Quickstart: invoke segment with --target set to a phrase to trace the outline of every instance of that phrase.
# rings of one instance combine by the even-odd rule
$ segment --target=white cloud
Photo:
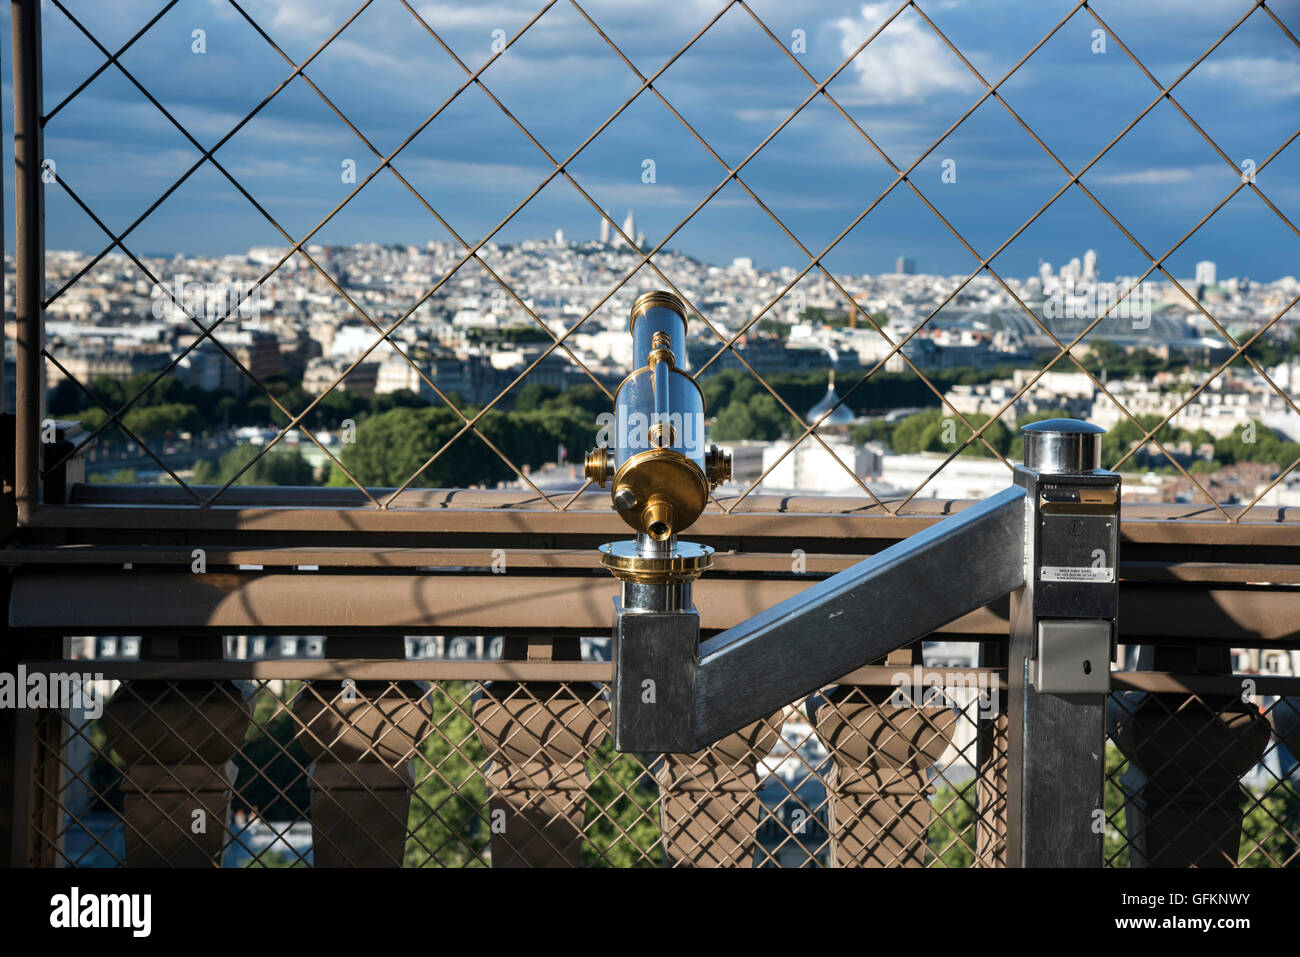
[[[1171,184],[1188,182],[1195,178],[1191,170],[1186,168],[1153,168],[1125,173],[1096,176],[1096,182],[1117,185],[1152,185]]]
[[[357,4],[349,0],[279,0],[270,4],[270,28],[313,37],[322,30],[322,26],[327,25],[332,29],[345,21],[356,9]],[[264,8],[268,4],[260,3]]]
[[[504,4],[482,3],[473,4],[453,3],[426,3],[416,7],[421,16],[435,30],[471,29],[482,32],[486,37],[494,28],[501,28],[509,37],[519,29],[521,16],[527,19],[537,12],[539,4]],[[547,16],[543,15],[538,24],[548,23]]]
[[[1283,59],[1268,57],[1235,57],[1217,60],[1213,58],[1198,67],[1198,71],[1260,95],[1278,97],[1300,96],[1300,58]]]
[[[1119,173],[1091,176],[1086,178],[1097,183],[1117,185],[1163,185],[1187,183],[1211,178],[1217,173],[1232,176],[1226,165],[1199,165],[1188,167],[1155,167]]]
[[[935,93],[976,91],[981,88],[972,73],[952,55],[932,29],[913,13],[906,11],[885,28],[854,60],[850,67],[858,74],[858,84],[863,102],[885,104],[915,102]],[[833,22],[833,27],[840,33],[842,54],[846,57],[852,54],[896,8],[890,3],[862,4],[858,18],[843,17]]]

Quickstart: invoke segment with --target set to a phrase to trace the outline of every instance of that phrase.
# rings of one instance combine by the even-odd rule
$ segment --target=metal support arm
[[[703,746],[855,670],[1024,585],[1025,490],[1014,486],[831,577],[801,593],[700,644],[695,707],[696,741]]]
[[[697,655],[674,654],[673,679],[649,697],[641,692],[645,676],[665,676],[664,639],[618,642],[615,687],[616,728],[638,729],[636,750],[695,751],[878,658],[1024,585],[1025,489],[1014,486],[827,579],[699,645]],[[675,620],[693,632],[683,636],[683,647],[694,647],[696,617],[677,615],[657,624],[662,630]]]

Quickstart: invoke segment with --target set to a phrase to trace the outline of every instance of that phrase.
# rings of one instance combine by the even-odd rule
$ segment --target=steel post
[[[1118,607],[1117,573],[1120,476],[1098,469],[1101,429],[1075,420],[1052,420],[1027,427],[1026,466],[1016,468],[1015,483],[1026,491],[1025,585],[1012,593],[1008,681],[1007,865],[1024,867],[1043,866],[1097,867],[1102,864],[1105,828],[1103,789],[1105,742],[1105,709]]]

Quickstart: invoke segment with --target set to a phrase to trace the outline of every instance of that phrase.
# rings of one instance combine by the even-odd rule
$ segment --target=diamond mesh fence
[[[898,707],[889,700],[896,688],[839,687],[823,691],[694,755],[616,754],[608,736],[609,708],[604,684],[583,682],[345,681],[265,680],[241,682],[131,681],[120,683],[98,719],[73,712],[48,712],[34,788],[31,863],[58,866],[313,866],[571,867],[970,866],[980,853],[977,820],[987,822],[982,851],[991,859],[998,853],[1000,797],[981,808],[976,797],[978,694],[962,687],[940,688],[923,707]]]
[[[59,867],[357,867],[996,867],[1005,866],[1007,745],[1002,673],[900,665],[888,685],[841,685],[823,689],[693,755],[618,754],[611,749],[607,688],[602,682],[466,680],[104,680],[97,708],[42,712],[36,720],[28,864]],[[1300,867],[1300,798],[1296,789],[1300,679],[1209,677],[1206,691],[1188,691],[1195,679],[1116,671],[1121,678],[1110,696],[1105,785],[1106,867]]]
[[[1294,130],[1246,171],[1179,100],[1180,87],[1231,38],[1262,32],[1300,46],[1288,22],[1262,0],[1241,5],[1240,15],[1178,74],[1162,82],[1095,5],[1076,2],[1006,70],[983,72],[941,26],[940,13],[910,0],[893,9],[823,77],[814,74],[751,2],[726,1],[654,71],[641,67],[601,21],[613,15],[601,5],[550,0],[501,37],[477,68],[447,37],[438,15],[401,1],[402,29],[428,36],[428,55],[458,78],[446,96],[432,96],[424,119],[390,148],[373,141],[343,106],[347,90],[327,90],[311,77],[336,44],[376,45],[382,39],[366,31],[373,0],[363,2],[306,55],[293,55],[245,6],[230,0],[226,13],[248,26],[250,41],[283,65],[283,78],[219,136],[206,121],[198,134],[130,66],[132,48],[145,44],[177,3],[172,0],[115,48],[101,40],[70,3],[53,0],[45,14],[91,47],[103,61],[40,117],[40,125],[68,118],[88,88],[105,76],[128,85],[193,154],[194,160],[127,225],[115,227],[95,213],[88,185],[50,166],[41,179],[103,232],[103,247],[27,298],[49,314],[70,291],[106,270],[162,291],[162,305],[190,329],[185,346],[157,361],[143,381],[107,396],[85,381],[56,344],[40,350],[40,359],[91,412],[82,440],[36,463],[37,447],[19,448],[24,464],[49,479],[73,456],[108,446],[124,449],[188,492],[194,505],[218,504],[229,487],[263,474],[258,465],[293,442],[313,449],[338,482],[357,488],[369,507],[401,506],[405,489],[440,481],[437,465],[452,456],[486,456],[484,471],[507,476],[558,511],[570,507],[582,493],[545,491],[529,474],[536,465],[504,438],[501,418],[526,383],[541,381],[560,363],[609,399],[611,383],[585,363],[576,336],[625,312],[634,295],[648,288],[669,288],[686,303],[703,343],[697,379],[729,367],[743,373],[783,420],[786,447],[755,476],[721,490],[710,507],[731,512],[773,475],[796,449],[815,446],[852,487],[891,513],[900,513],[964,452],[975,449],[1011,467],[998,430],[1011,427],[1047,373],[1067,371],[1083,375],[1122,434],[1102,465],[1112,469],[1158,467],[1169,470],[1188,500],[1205,501],[1222,521],[1240,522],[1292,475],[1300,457],[1261,465],[1249,488],[1209,479],[1179,447],[1204,395],[1247,382],[1282,416],[1300,414],[1288,383],[1277,381],[1261,357],[1270,338],[1283,333],[1299,295],[1279,298],[1247,333],[1235,327],[1172,272],[1168,261],[1240,194],[1267,210],[1287,243],[1300,232],[1259,179],[1300,133]],[[135,239],[145,221],[189,182],[202,180],[239,194],[274,241],[265,272],[216,309],[195,309],[159,274],[165,262],[139,254]],[[1168,245],[1146,245],[1084,178],[1156,109],[1174,109],[1221,167],[1223,188],[1202,218]],[[1003,95],[1029,61],[1050,70],[1053,39],[1081,30],[1111,45],[1149,89],[1141,108],[1092,156],[1067,163]],[[881,323],[846,276],[828,267],[836,248],[883,203],[904,193],[970,256],[971,266],[905,335]],[[660,138],[682,138],[716,165],[716,183],[661,240],[643,245],[607,212],[579,170],[582,159],[632,107],[654,104]],[[313,243],[373,181],[389,184],[445,231],[459,251],[404,309],[377,311],[326,264]],[[1110,300],[1073,323],[1054,322],[994,265],[1000,255],[1061,201],[1077,202],[1129,241],[1147,266]],[[542,175],[533,187],[501,199],[505,215],[484,232],[459,230],[401,165],[430,123],[471,103],[524,138]],[[885,188],[827,244],[805,241],[751,181],[760,157],[788,128],[815,112],[820,121],[843,125],[860,149],[888,170]],[[306,231],[277,218],[225,161],[239,133],[255,122],[286,122],[305,104],[337,120],[341,135],[374,164],[359,167],[347,194]],[[540,315],[530,294],[504,275],[495,238],[544,194],[558,188],[589,206],[627,256],[560,327]],[[922,33],[980,94],[916,156],[885,145],[843,100],[843,82],[890,32]],[[796,77],[797,104],[743,158],[730,160],[674,103],[666,77],[704,55],[720,27],[745,30],[760,54]],[[936,149],[992,115],[1017,137],[1009,155],[1028,155],[1059,172],[1059,188],[999,242],[957,225],[922,187],[919,172],[938,157]],[[586,43],[623,67],[630,94],[570,150],[543,146],[547,116],[520,117],[494,90],[515,49],[560,20],[576,49]],[[714,317],[724,308],[701,301],[671,247],[706,209],[739,193],[807,262],[786,272],[763,306],[728,322]],[[853,407],[888,368],[903,374],[952,426],[945,453],[909,491],[884,502],[840,449],[825,438],[837,410]],[[478,403],[468,403],[448,384],[460,381],[417,349],[405,334],[471,270],[486,277],[504,311],[527,323],[545,345],[508,382]],[[790,310],[812,280],[825,286],[850,325],[879,335],[879,357],[842,388],[833,406],[803,415],[759,367],[761,324]],[[979,414],[970,413],[915,350],[945,314],[982,282],[1005,301],[1011,320],[1050,345],[1043,361]],[[1110,381],[1093,351],[1148,280],[1166,282],[1213,341],[1213,360],[1154,412]],[[303,398],[270,380],[255,336],[239,331],[239,317],[285,269],[364,325],[368,344]],[[422,465],[380,487],[326,437],[333,398],[373,372],[380,359],[397,363],[408,383],[454,417],[421,454]],[[183,423],[159,430],[171,381],[197,363],[265,408],[272,432],[208,484],[196,483],[174,448]],[[41,76],[23,75],[17,84],[40,84]],[[20,299],[31,278],[19,272]]]
[[[1300,794],[1296,787],[1297,697],[1261,695],[1251,690],[1251,679],[1245,679],[1241,694],[1130,691],[1113,693],[1109,700],[1111,726],[1106,758],[1106,865],[1111,866],[1172,867],[1300,867]]]

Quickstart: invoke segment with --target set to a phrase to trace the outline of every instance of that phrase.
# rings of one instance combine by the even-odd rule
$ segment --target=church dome
[[[806,413],[806,421],[810,424],[817,423],[833,407],[840,402],[840,397],[834,387],[834,374],[832,370],[829,381],[827,391],[823,398]],[[850,425],[855,417],[845,404],[840,404],[821,423],[821,428]]]

